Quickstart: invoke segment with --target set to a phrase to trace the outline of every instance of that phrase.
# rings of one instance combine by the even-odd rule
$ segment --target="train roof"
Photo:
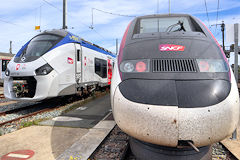
[[[66,30],[60,29],[54,29],[52,30],[47,30],[39,34],[39,35],[44,34],[53,34],[63,37],[67,36],[68,32]]]
[[[72,33],[62,29],[55,29],[51,30],[47,30],[40,34],[38,35],[45,34],[52,34],[57,35],[63,37],[65,37],[70,34],[73,38],[74,37],[75,42],[77,42],[86,47],[99,51],[103,53],[108,54],[114,57],[117,56],[114,53],[104,48],[99,46],[84,39]]]
[[[151,15],[147,15],[136,17],[137,18],[148,18],[163,17],[193,17],[191,15],[187,14],[153,14]]]

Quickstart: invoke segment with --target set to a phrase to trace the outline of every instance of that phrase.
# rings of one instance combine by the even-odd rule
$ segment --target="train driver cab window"
[[[41,56],[51,49],[54,45],[62,39],[62,37],[54,35],[46,34],[42,34],[44,35],[39,35],[33,38],[30,42],[26,48],[23,52],[21,56],[29,57],[33,56],[37,57]]]
[[[164,17],[160,18],[146,18],[140,19],[139,25],[139,29],[138,33],[147,33],[164,32],[169,32],[186,31],[192,31],[190,25],[189,21],[187,17]]]
[[[96,58],[95,59],[95,73],[101,77],[103,78],[107,78],[107,61],[102,59]]]
[[[9,60],[2,60],[2,71],[5,71],[7,68],[7,64],[11,61]]]

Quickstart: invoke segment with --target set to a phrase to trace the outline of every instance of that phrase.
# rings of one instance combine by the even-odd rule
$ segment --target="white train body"
[[[88,88],[88,87],[105,86],[110,84],[111,80],[112,67],[114,62],[115,56],[108,51],[95,45],[83,40],[72,34],[62,30],[55,30],[42,33],[33,38],[38,39],[35,37],[47,35],[60,37],[60,39],[50,47],[48,51],[39,56],[30,56],[23,52],[28,46],[30,50],[31,48],[30,44],[32,40],[26,44],[10,62],[7,69],[8,71],[4,81],[4,94],[6,98],[13,100],[32,100],[36,101],[58,96],[61,96],[75,94]]]

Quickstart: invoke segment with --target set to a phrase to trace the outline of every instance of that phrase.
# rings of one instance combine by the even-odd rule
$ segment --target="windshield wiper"
[[[27,46],[26,46],[22,52],[20,56],[21,57],[22,57],[26,54]]]
[[[173,31],[171,32],[182,31],[180,30],[186,31],[183,25],[183,22],[182,21],[178,21],[178,23],[170,25],[166,30],[165,32],[170,32]],[[181,27],[176,30],[172,31],[172,29],[176,26],[180,25],[179,26]]]

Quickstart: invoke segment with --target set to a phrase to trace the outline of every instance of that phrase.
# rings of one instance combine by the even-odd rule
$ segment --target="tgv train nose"
[[[231,87],[230,82],[223,80],[159,80],[137,79],[129,79],[124,81],[119,85],[119,89],[123,96],[130,101],[145,104],[159,105],[170,106],[177,106],[181,108],[187,108],[204,107],[212,105],[219,103],[225,99],[229,94]]]
[[[125,80],[117,87],[113,95],[113,110],[115,121],[122,130],[132,136],[142,141],[159,145],[174,147],[177,147],[179,140],[189,140],[193,141],[194,145],[198,147],[205,146],[221,140],[225,138],[231,134],[238,124],[239,112],[239,100],[237,87],[235,83],[230,84],[221,80],[213,81],[207,80],[203,82],[201,86],[195,84],[188,81],[175,81],[156,83],[159,81],[155,81],[152,83],[145,83],[148,82],[152,82],[152,80]],[[216,104],[201,107],[197,104],[205,105],[208,103],[216,103],[216,101],[222,101]],[[224,89],[230,89],[230,92],[222,92],[224,87],[228,87]],[[181,96],[179,96],[178,89],[182,89]],[[179,105],[174,105],[171,101],[172,100]],[[193,90],[189,93],[184,89]],[[124,92],[127,87],[129,92]],[[177,85],[186,86],[181,88]],[[185,104],[185,100],[188,104],[192,103],[192,105]],[[160,105],[160,103],[164,103],[166,105]],[[200,100],[196,100],[198,96]],[[205,102],[202,101],[206,98]]]

